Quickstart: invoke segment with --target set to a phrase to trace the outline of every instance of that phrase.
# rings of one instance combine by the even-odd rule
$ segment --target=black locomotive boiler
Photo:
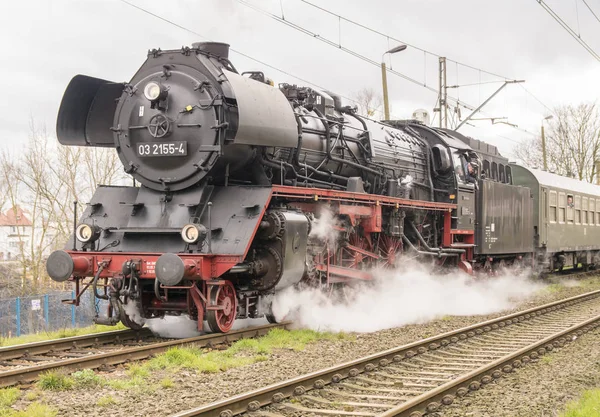
[[[46,264],[49,275],[56,281],[72,280],[76,290],[75,305],[88,287],[96,297],[111,301],[108,317],[97,317],[96,322],[140,327],[127,313],[131,305],[145,318],[187,314],[202,326],[204,319],[213,332],[228,332],[236,318],[267,316],[272,322],[268,299],[279,290],[302,283],[331,288],[351,282],[374,280],[373,268],[391,268],[399,265],[406,250],[447,267],[457,267],[467,272],[486,267],[494,258],[479,240],[494,238],[490,233],[514,223],[515,214],[503,208],[486,215],[495,222],[491,232],[478,233],[482,213],[508,196],[523,209],[532,205],[528,189],[483,176],[486,159],[459,133],[426,127],[418,122],[378,122],[360,116],[334,94],[289,84],[273,87],[261,72],[239,73],[228,58],[228,44],[209,42],[167,51],[149,50],[147,59],[128,84],[76,75],[65,91],[58,115],[57,136],[61,145],[111,147],[118,153],[125,171],[138,182],[133,186],[99,186],[64,249],[51,254]],[[530,223],[522,222],[513,227],[513,243],[502,246],[502,257],[512,262],[534,253]],[[334,218],[328,234],[310,233],[326,211]]]

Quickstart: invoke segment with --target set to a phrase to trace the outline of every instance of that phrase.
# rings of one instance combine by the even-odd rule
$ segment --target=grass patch
[[[137,363],[133,363],[128,365],[127,373],[130,377],[134,378],[138,377],[139,378],[144,378],[148,377],[150,373],[147,367]]]
[[[137,377],[121,379],[113,379],[107,380],[106,385],[116,390],[126,390],[137,389],[142,386],[146,385],[146,381],[144,379]]]
[[[41,403],[36,402],[29,405],[25,410],[21,411],[14,410],[8,409],[0,409],[0,416],[3,417],[56,417],[58,413],[56,409]]]
[[[234,353],[243,352],[259,354],[267,354],[271,353],[273,349],[287,349],[299,351],[304,349],[308,344],[323,340],[354,340],[354,337],[344,333],[319,332],[307,329],[295,330],[273,329],[268,334],[263,337],[251,339],[244,339],[237,341],[228,349]]]
[[[75,387],[95,387],[100,386],[104,384],[104,380],[91,369],[83,369],[85,370],[77,371],[71,374],[72,379]]]
[[[28,401],[34,401],[39,398],[40,394],[38,391],[28,391],[24,396],[23,398]]]
[[[550,355],[545,355],[540,359],[540,363],[545,364],[549,364],[553,362],[554,360],[554,358]]]
[[[0,346],[9,346],[55,339],[59,339],[82,335],[93,334],[102,332],[127,329],[122,323],[119,323],[115,326],[110,326],[96,325],[80,328],[66,328],[55,331],[24,335],[23,336],[4,338],[0,337]]]
[[[169,389],[174,387],[174,382],[169,378],[165,378],[160,381],[160,386],[165,389]]]
[[[282,349],[303,350],[307,344],[322,340],[345,340],[353,338],[343,333],[326,333],[309,330],[295,330],[289,331],[281,329],[273,329],[263,337],[252,339],[244,339],[237,341],[228,349],[221,351],[208,351],[194,347],[174,347],[150,360],[144,366],[151,370],[164,369],[189,369],[207,373],[213,373],[268,360],[268,355],[275,349]]]
[[[74,385],[74,380],[62,372],[56,371],[48,371],[41,374],[38,383],[39,387],[44,390],[50,390],[57,391],[71,389]]]
[[[561,283],[552,283],[554,284],[550,284],[543,288],[543,291],[553,294],[553,293],[557,293],[564,289],[564,285]]]
[[[166,388],[174,387],[173,381],[168,378],[162,379],[158,385],[151,385],[146,380],[153,371],[162,370],[170,372],[186,369],[202,373],[214,373],[267,360],[274,349],[283,349],[302,350],[309,344],[321,340],[354,340],[354,336],[341,333],[318,332],[310,330],[296,330],[290,331],[279,329],[273,329],[264,337],[253,339],[243,339],[235,342],[228,349],[220,351],[210,351],[192,346],[183,346],[173,347],[166,351],[143,363],[129,364],[127,371],[128,378],[118,379],[109,379],[105,381],[106,385],[116,390],[130,390],[134,389],[152,393],[159,387]]]
[[[189,369],[204,373],[213,373],[251,364],[257,362],[253,356],[244,356],[238,355],[228,349],[224,351],[217,351],[207,352],[201,349],[193,347],[174,347],[150,360],[147,364],[148,368],[152,370],[166,370]]]
[[[20,396],[20,389],[15,387],[7,388],[0,389],[0,415],[2,415],[2,409],[10,407],[17,401]]]
[[[107,396],[102,397],[97,400],[96,405],[100,407],[109,407],[118,403],[117,402],[111,395],[107,395]]]
[[[595,417],[600,415],[600,389],[586,390],[579,399],[568,403],[564,412],[560,414],[560,417]]]

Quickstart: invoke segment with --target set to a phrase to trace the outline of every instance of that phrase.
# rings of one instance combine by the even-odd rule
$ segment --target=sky
[[[600,63],[581,46],[534,0],[369,0],[174,0],[169,2],[152,0],[71,0],[4,1],[0,20],[0,36],[6,49],[0,58],[4,97],[1,101],[0,146],[18,151],[26,144],[31,120],[53,132],[62,94],[70,79],[78,73],[114,81],[128,81],[145,60],[148,48],[176,49],[197,41],[213,40],[230,43],[232,50],[230,58],[238,70],[262,70],[277,83],[312,84],[350,98],[365,87],[381,92],[381,69],[318,39],[325,38],[379,63],[385,51],[399,44],[397,39],[410,45],[405,51],[386,57],[386,63],[395,70],[414,79],[415,83],[388,73],[389,94],[393,118],[409,118],[414,110],[422,108],[433,114],[438,80],[438,55],[448,57],[447,72],[448,85],[460,85],[447,91],[449,95],[475,107],[501,86],[504,79],[461,65],[465,64],[511,79],[526,80],[523,84],[506,86],[475,118],[503,117],[518,128],[485,120],[473,121],[461,128],[461,132],[497,146],[508,157],[515,145],[538,134],[542,120],[557,106],[598,100],[600,91]],[[600,23],[589,10],[583,0],[546,0],[547,4],[596,51],[600,53]],[[375,34],[311,6],[307,1],[394,38]],[[264,14],[271,13],[311,32],[306,34]],[[588,6],[600,17],[600,0],[585,0]],[[134,8],[139,6],[171,23]],[[461,108],[462,119],[471,112]]]

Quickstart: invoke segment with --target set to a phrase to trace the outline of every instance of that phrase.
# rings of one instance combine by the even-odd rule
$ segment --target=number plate
[[[139,143],[136,150],[138,155],[142,157],[173,156],[187,156],[187,141],[172,141],[174,142],[152,143]]]

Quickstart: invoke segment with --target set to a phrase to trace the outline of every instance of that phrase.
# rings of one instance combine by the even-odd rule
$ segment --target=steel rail
[[[250,338],[264,335],[274,328],[287,328],[291,322],[284,322],[280,323],[264,325],[233,331],[226,333],[208,334],[195,337],[148,344],[143,346],[121,349],[116,351],[90,355],[83,357],[63,360],[27,367],[20,368],[8,371],[0,372],[0,388],[36,380],[41,373],[55,369],[63,369],[67,371],[74,371],[79,369],[92,368],[114,365],[131,361],[142,360],[167,350],[172,347],[192,344],[199,347],[231,342],[245,338]]]
[[[392,364],[401,362],[426,353],[431,353],[442,347],[456,345],[483,334],[510,328],[514,324],[525,322],[552,312],[600,297],[600,290],[598,290],[532,308],[421,340],[399,347],[376,353],[359,359],[301,376],[229,398],[177,413],[172,417],[191,417],[195,416],[218,417],[230,417],[248,412],[254,412],[265,406],[280,403],[287,398],[300,396],[313,389],[322,389],[327,385],[381,369]],[[573,333],[580,334],[598,325],[599,315],[545,338],[494,361],[486,364],[482,367],[409,401],[397,407],[390,403],[387,416],[396,415],[415,417],[422,415],[416,409],[429,407],[429,411],[443,403],[451,403],[455,398],[446,394],[450,390],[460,385],[458,396],[463,395],[470,390],[474,390],[507,372],[538,356],[543,354],[557,346],[567,342],[564,336]],[[524,359],[528,352],[533,352],[531,357]],[[486,375],[480,381],[476,381],[484,372]],[[342,412],[338,414],[359,415],[352,412],[348,413]],[[467,384],[466,388],[461,386]]]
[[[390,417],[395,416],[406,417],[421,417],[425,412],[429,413],[437,411],[443,405],[449,405],[453,403],[456,397],[462,397],[470,391],[477,391],[484,385],[499,377],[504,373],[509,373],[534,359],[547,353],[555,348],[560,347],[570,340],[569,336],[579,336],[600,326],[600,315],[598,315],[550,336],[492,362],[412,399],[379,415],[379,417]]]
[[[124,330],[110,331],[76,336],[15,345],[10,346],[0,347],[0,361],[20,358],[24,356],[37,355],[46,353],[63,351],[75,348],[79,348],[93,346],[122,341],[133,340],[138,340],[144,337],[153,336],[148,328],[144,328],[139,330],[132,330],[128,329]]]

